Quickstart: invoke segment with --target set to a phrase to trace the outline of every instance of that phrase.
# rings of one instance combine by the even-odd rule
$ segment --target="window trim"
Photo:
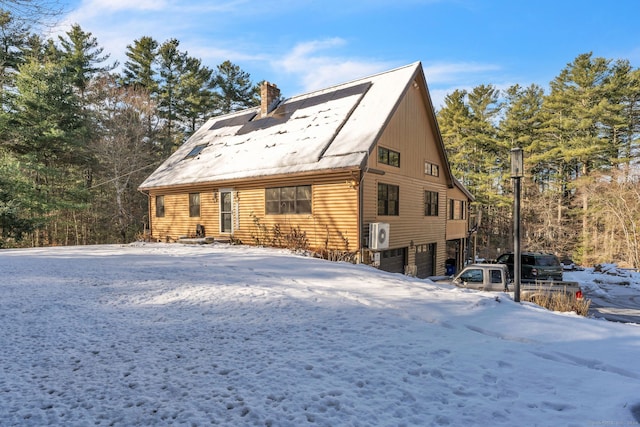
[[[396,167],[400,168],[400,152],[384,147],[380,146],[378,148],[378,163],[384,164],[389,166]],[[391,161],[392,155],[394,155],[397,161]]]
[[[156,218],[161,218],[165,216],[165,210],[164,195],[156,195],[155,198],[155,214]]]
[[[467,218],[466,211],[466,202],[463,200],[453,199],[449,199],[449,207],[448,219],[453,220],[464,220]]]
[[[310,215],[313,211],[313,188],[310,184],[308,185],[286,186],[265,188],[265,202],[264,207],[266,215]],[[293,199],[289,198],[283,199],[283,193],[290,189],[293,189]],[[308,190],[309,199],[299,198],[300,190],[307,192]],[[278,191],[277,201],[275,198],[269,198],[269,191]],[[283,207],[290,206],[293,206],[292,210],[283,211]],[[277,212],[273,208],[275,202],[277,202]]]
[[[189,193],[189,216],[192,218],[201,216],[201,199],[200,194],[202,193],[197,192],[199,193]],[[195,200],[197,195],[197,203],[196,205]],[[196,207],[197,209],[197,215],[196,212]]]
[[[221,234],[232,234],[234,231],[234,220],[233,216],[234,210],[234,191],[231,189],[220,189],[218,193],[219,201],[219,214],[220,218],[219,229]],[[229,194],[230,210],[226,210],[224,207],[225,199],[225,194]],[[226,229],[225,224],[225,220],[228,216],[230,223],[230,229]]]
[[[399,189],[399,185],[389,184],[378,182],[377,201],[377,214],[380,216],[399,216]],[[389,189],[395,189],[396,200],[389,197],[392,195]],[[393,209],[389,209],[391,205]],[[386,195],[386,197],[380,197]]]
[[[424,216],[429,217],[439,217],[439,200],[440,199],[438,191],[424,190]],[[433,196],[435,196],[435,201],[433,200]]]
[[[439,165],[426,161],[424,163],[424,174],[428,176],[439,177]]]

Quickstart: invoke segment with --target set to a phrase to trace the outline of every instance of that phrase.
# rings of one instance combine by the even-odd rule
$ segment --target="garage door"
[[[416,245],[416,251],[415,255],[417,270],[416,274],[418,278],[426,278],[435,275],[435,263],[436,243],[430,243],[428,244]]]
[[[385,271],[404,274],[404,267],[406,264],[406,248],[400,248],[383,251],[381,252],[380,269]]]

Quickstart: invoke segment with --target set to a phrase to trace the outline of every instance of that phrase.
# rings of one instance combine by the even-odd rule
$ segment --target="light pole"
[[[523,158],[523,150],[520,148],[513,148],[511,151],[511,177],[514,183],[513,236],[514,256],[514,302],[520,302],[521,265],[521,250],[520,219],[521,179],[524,175]]]

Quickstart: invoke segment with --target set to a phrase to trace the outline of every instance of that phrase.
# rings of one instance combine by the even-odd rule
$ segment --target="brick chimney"
[[[260,116],[264,117],[275,108],[280,98],[280,91],[275,84],[269,83],[271,82],[264,81],[261,86],[261,112]]]

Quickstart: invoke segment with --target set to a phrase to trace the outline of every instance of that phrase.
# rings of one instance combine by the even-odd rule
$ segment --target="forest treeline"
[[[159,42],[150,37],[142,37],[128,45],[124,65],[113,62],[92,34],[75,25],[66,33],[53,39],[45,39],[30,31],[26,22],[5,11],[0,14],[0,222],[0,247],[111,243],[132,241],[144,231],[144,224],[148,222],[147,197],[137,191],[138,185],[209,117],[255,106],[259,101],[259,85],[252,83],[250,75],[231,62],[225,61],[212,70],[181,49],[177,39]]]
[[[510,175],[510,149],[521,147],[525,154],[525,177],[523,181],[522,216],[522,250],[553,252],[560,256],[570,256],[583,263],[616,262],[637,268],[640,264],[640,194],[637,156],[640,131],[640,71],[632,67],[628,60],[611,60],[586,53],[574,58],[550,83],[549,88],[532,85],[525,87],[514,85],[502,91],[491,85],[480,85],[468,91],[457,90],[447,96],[443,106],[437,114],[439,124],[454,174],[475,196],[473,221],[478,223],[477,246],[480,257],[491,258],[512,247],[512,181]]]
[[[145,36],[128,45],[124,64],[114,63],[92,34],[75,25],[64,35],[46,40],[30,29],[28,23],[4,10],[0,15],[0,198],[0,247],[130,242],[140,236],[148,220],[147,197],[137,191],[138,185],[209,117],[258,105],[258,84],[253,84],[249,74],[227,60],[212,70],[180,48],[179,40],[158,41]],[[454,174],[476,198],[472,205],[472,222],[479,224],[474,242],[479,255],[490,259],[511,248],[512,204],[509,153],[514,146],[524,148],[526,177],[523,181],[522,222],[523,250],[539,250],[570,256],[585,264],[614,261],[640,268],[640,199],[636,158],[640,131],[640,72],[626,60],[600,58],[585,52],[566,65],[547,87],[517,85],[501,90],[490,84],[450,93],[436,116]]]

